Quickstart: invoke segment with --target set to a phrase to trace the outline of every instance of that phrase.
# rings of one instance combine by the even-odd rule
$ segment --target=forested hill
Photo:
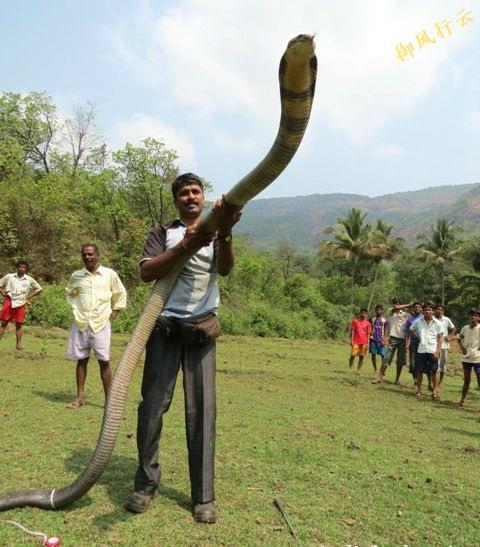
[[[429,234],[431,224],[438,218],[442,217],[454,221],[464,228],[467,233],[477,228],[480,217],[480,183],[464,184],[432,187],[416,191],[393,193],[371,198],[363,195],[338,193],[255,200],[248,205],[237,229],[239,233],[248,234],[256,246],[267,248],[273,247],[280,241],[288,241],[303,249],[314,249],[320,240],[326,238],[325,228],[334,225],[337,218],[343,216],[347,210],[353,207],[359,208],[368,213],[367,222],[374,223],[378,218],[395,225],[395,235],[403,237],[411,244],[416,244],[417,234]]]

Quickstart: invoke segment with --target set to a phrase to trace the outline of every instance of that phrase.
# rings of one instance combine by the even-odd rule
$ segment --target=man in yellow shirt
[[[93,244],[84,244],[81,248],[81,254],[85,267],[72,273],[66,289],[67,301],[72,308],[74,320],[70,334],[67,352],[67,359],[77,361],[76,372],[77,396],[67,407],[72,408],[78,408],[85,403],[85,386],[89,357],[92,349],[99,364],[101,377],[106,398],[110,388],[112,376],[109,360],[111,326],[109,321],[114,320],[120,310],[126,308],[126,291],[117,273],[113,270],[100,265],[98,248]]]
[[[23,324],[25,319],[26,307],[27,302],[42,291],[42,288],[35,279],[28,275],[27,276],[28,264],[25,260],[19,260],[16,265],[18,272],[5,275],[0,280],[0,292],[4,297],[3,307],[0,313],[0,340],[3,336],[6,328],[9,322],[14,322],[16,330],[16,346],[17,350],[23,350],[22,346]]]

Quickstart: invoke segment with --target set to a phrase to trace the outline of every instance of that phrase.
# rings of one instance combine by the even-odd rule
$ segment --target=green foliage
[[[162,141],[148,137],[139,147],[129,143],[119,150],[109,150],[96,135],[94,107],[89,104],[77,107],[74,115],[59,123],[56,106],[49,95],[34,92],[28,94],[0,93],[0,268],[3,274],[11,270],[15,260],[21,257],[30,260],[33,275],[41,280],[46,292],[30,307],[31,323],[64,327],[70,324],[70,313],[63,296],[64,284],[70,273],[80,267],[79,246],[85,242],[94,242],[100,247],[102,263],[116,269],[129,291],[129,306],[114,323],[114,329],[127,333],[134,328],[150,289],[139,282],[138,261],[148,230],[176,215],[170,188],[171,182],[178,173],[177,154]],[[219,280],[222,302],[221,312],[224,332],[290,338],[335,338],[343,335],[347,323],[358,308],[380,303],[386,306],[394,295],[406,302],[413,298],[446,302],[453,317],[462,317],[466,308],[479,304],[480,247],[478,235],[460,242],[456,225],[442,218],[432,226],[431,235],[416,249],[406,248],[404,241],[393,236],[394,226],[381,219],[369,225],[366,212],[351,207],[328,230],[332,239],[320,242],[317,255],[305,253],[286,238],[271,252],[254,249],[246,237],[235,237],[236,266],[227,278]],[[279,220],[287,211],[279,210]]]
[[[42,327],[53,326],[64,328],[69,328],[72,322],[72,312],[70,306],[66,303],[65,292],[66,283],[57,285],[44,285],[42,293],[34,299],[28,308],[28,312],[26,318],[27,324],[41,325]]]

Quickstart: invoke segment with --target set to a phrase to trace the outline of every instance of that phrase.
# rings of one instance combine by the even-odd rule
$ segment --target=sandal
[[[413,395],[415,395],[415,398],[420,398],[422,397],[422,393],[421,392],[417,392]]]
[[[73,409],[78,409],[86,403],[84,401],[79,399],[76,399],[66,405],[66,408]]]
[[[439,394],[434,392],[433,394],[432,392],[431,398],[432,396],[432,400],[438,400],[440,399]]]

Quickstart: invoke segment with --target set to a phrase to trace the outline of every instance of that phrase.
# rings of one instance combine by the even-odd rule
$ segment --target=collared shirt
[[[17,308],[25,305],[28,294],[42,290],[42,288],[34,278],[26,274],[19,276],[18,273],[12,273],[4,276],[0,281],[0,288],[4,288],[7,295],[11,298],[12,308]]]
[[[459,337],[462,341],[463,345],[467,351],[467,354],[462,356],[462,361],[468,363],[480,363],[480,325],[477,324],[473,329],[470,325],[464,326],[461,330]]]
[[[401,310],[397,313],[392,313],[387,319],[390,328],[389,332],[390,336],[401,339],[405,339],[405,324],[409,316],[407,313]]]
[[[448,338],[446,341],[445,339],[451,331],[455,328],[453,322],[448,317],[444,316],[441,318],[442,319],[438,318],[437,319],[442,325],[442,333],[443,335],[441,349],[449,349],[450,347],[450,343],[449,345]]]
[[[436,318],[432,318],[428,324],[424,317],[422,319],[414,323],[410,328],[411,331],[416,333],[420,341],[417,352],[420,353],[434,353],[437,348],[437,341],[442,335],[442,325]]]
[[[216,246],[214,241],[203,247],[189,259],[177,279],[168,297],[163,310],[162,315],[166,317],[186,318],[198,316],[211,312],[216,313],[220,300],[216,277]],[[159,226],[150,232],[145,244],[140,262],[154,258],[177,244],[183,239],[186,229],[185,225],[181,220],[177,219],[167,224]]]
[[[82,333],[89,325],[95,334],[105,327],[113,310],[119,310],[126,307],[126,291],[116,272],[109,268],[101,266],[92,274],[85,268],[73,272],[66,287],[67,302],[71,305],[75,322]]]
[[[372,326],[373,332],[372,338],[375,342],[383,344],[385,333],[385,331],[389,329],[389,325],[387,319],[382,316],[378,317],[375,317],[371,319]]]
[[[410,315],[405,324],[405,332],[409,331],[410,333],[410,346],[413,346],[417,341],[418,343],[419,338],[416,333],[411,331],[411,326],[415,324],[419,320],[423,319],[423,314],[418,314],[420,315]]]
[[[351,323],[352,339],[352,343],[358,345],[367,345],[369,341],[370,334],[372,329],[370,321],[367,319],[362,320],[358,319],[353,319]]]

